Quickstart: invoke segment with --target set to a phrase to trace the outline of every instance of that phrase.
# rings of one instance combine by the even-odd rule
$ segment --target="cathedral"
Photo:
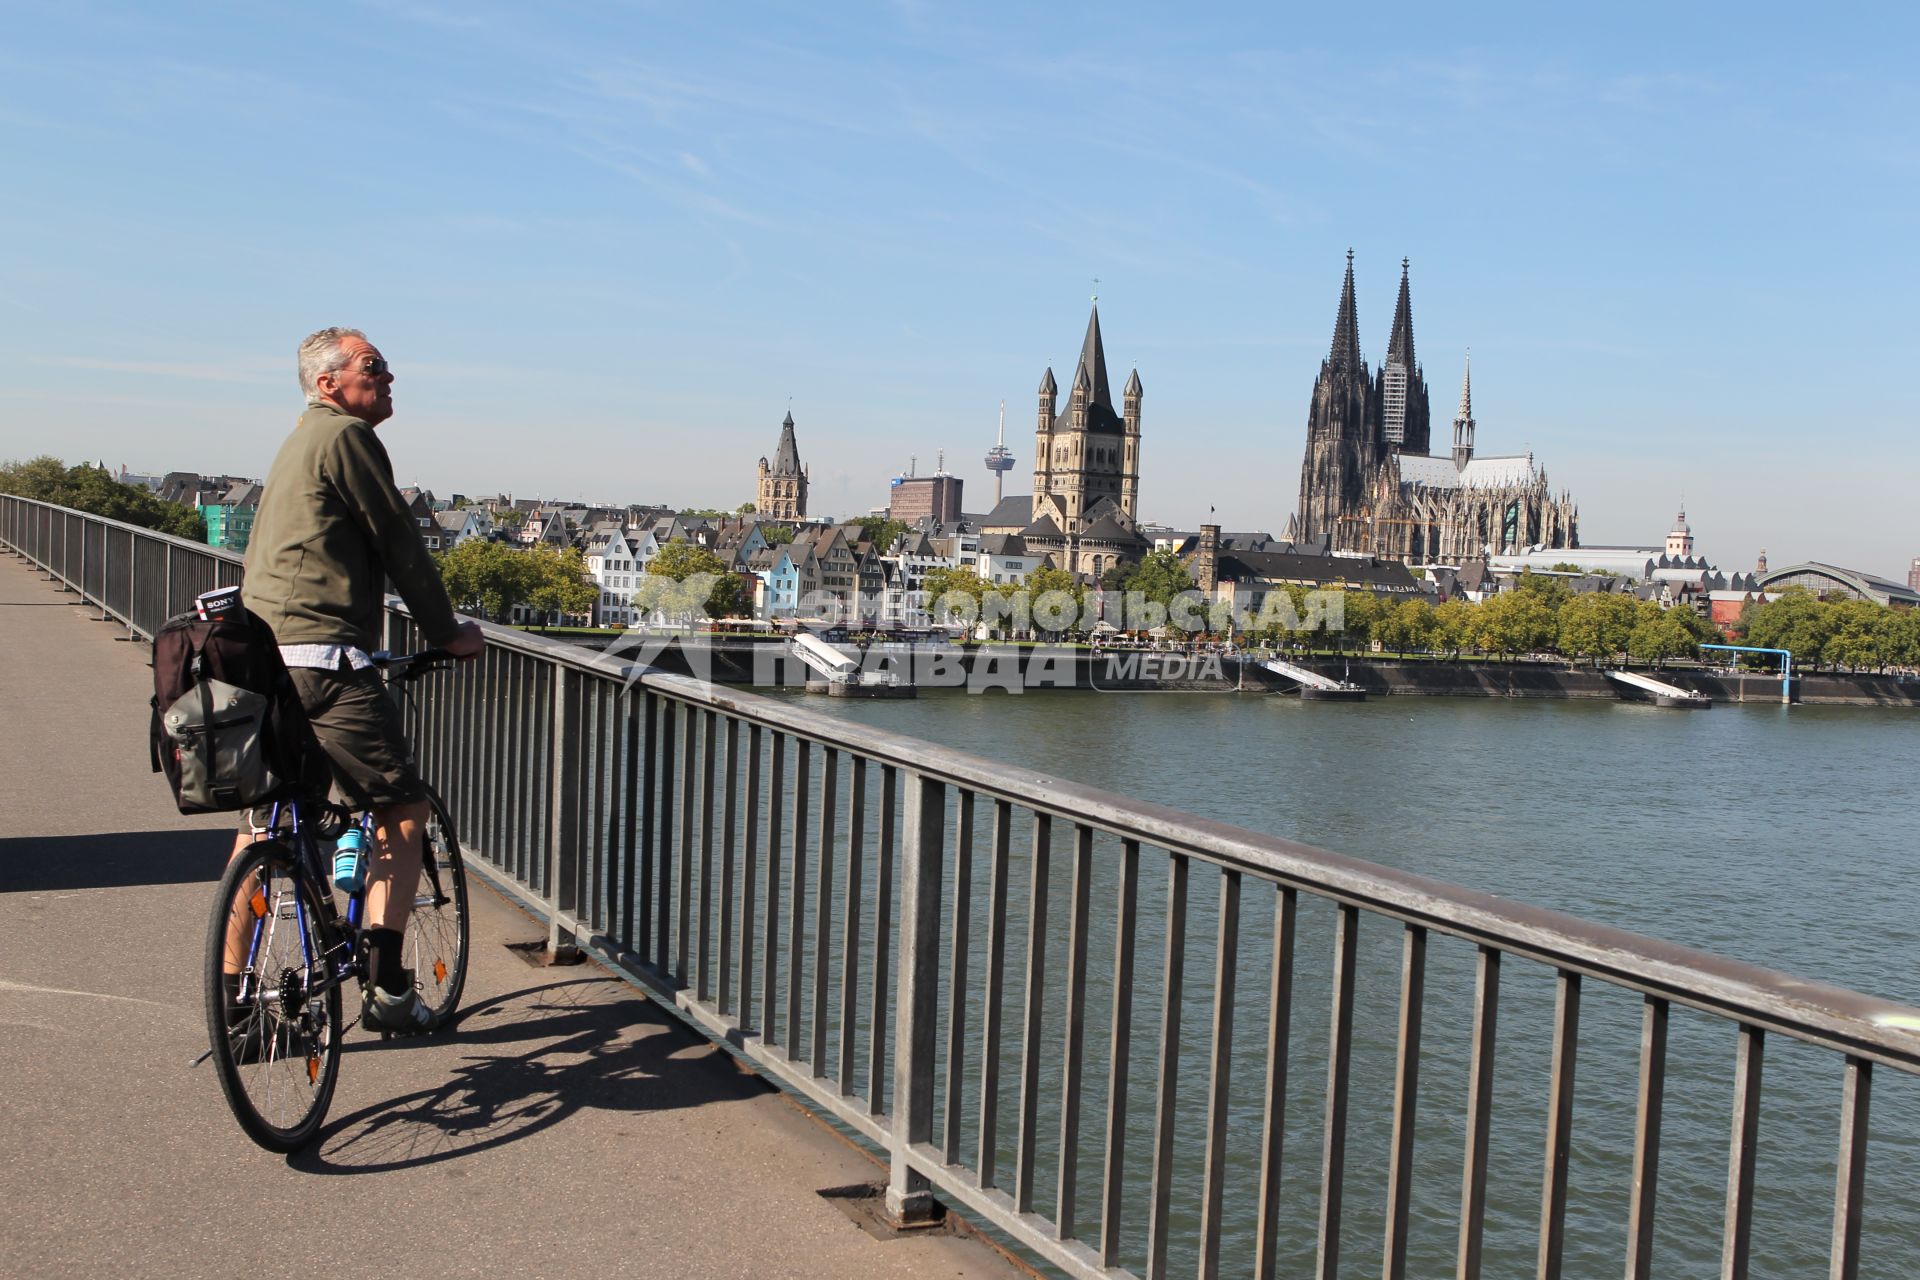
[[[809,476],[799,461],[794,421],[789,410],[785,418],[772,466],[764,455],[758,461],[755,511],[761,515],[779,520],[800,520],[806,517]]]
[[[1039,386],[1031,524],[1021,531],[1026,544],[1058,567],[1094,579],[1117,564],[1137,561],[1149,547],[1137,532],[1142,385],[1136,369],[1126,380],[1121,409],[1116,412],[1110,390],[1096,300],[1092,311],[1064,413],[1060,411],[1058,385],[1049,366]]]
[[[1417,563],[1454,563],[1538,547],[1577,547],[1577,509],[1568,494],[1553,495],[1533,455],[1476,456],[1469,367],[1465,375],[1449,455],[1431,455],[1430,409],[1424,371],[1415,354],[1406,259],[1386,356],[1378,371],[1370,373],[1359,345],[1352,256],[1349,252],[1332,345],[1314,386],[1297,510],[1288,531],[1291,542],[1325,541],[1334,552],[1372,555]]]

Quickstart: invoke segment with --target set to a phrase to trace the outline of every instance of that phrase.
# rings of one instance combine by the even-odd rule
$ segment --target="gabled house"
[[[583,508],[542,507],[529,516],[521,528],[519,539],[524,545],[549,547],[565,551],[574,545],[574,530],[585,513]]]
[[[435,529],[427,532],[426,537],[429,550],[449,550],[467,541],[487,538],[492,530],[491,520],[478,508],[469,506],[461,509],[436,512],[434,516]]]
[[[257,512],[262,487],[251,482],[239,482],[218,494],[202,492],[198,508],[206,526],[206,538],[209,546],[240,552],[245,552],[249,541],[252,524]]]
[[[596,626],[633,626],[642,620],[634,603],[634,596],[641,583],[645,567],[634,539],[616,522],[590,531],[584,552],[587,569],[598,589],[594,614]]]
[[[1045,564],[1045,556],[1037,550],[1030,549],[1020,534],[993,533],[980,537],[975,568],[982,580],[999,585],[1020,583],[1031,573]]]
[[[856,556],[857,593],[855,602],[856,618],[863,623],[888,620],[884,607],[887,577],[887,563],[868,543]]]
[[[807,611],[813,616],[834,619],[849,619],[854,616],[854,599],[858,589],[858,570],[855,555],[838,527],[828,526],[804,530],[789,546],[802,547],[813,564],[816,584],[809,590],[803,582],[801,604],[813,606]]]
[[[770,550],[762,555],[772,562],[763,570],[757,563],[752,569],[764,584],[764,591],[756,593],[764,600],[763,613],[766,618],[793,618],[799,613],[801,604],[817,588],[818,572],[809,544],[796,541]]]

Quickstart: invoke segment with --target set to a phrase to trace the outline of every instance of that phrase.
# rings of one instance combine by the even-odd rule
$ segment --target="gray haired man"
[[[370,983],[362,1020],[373,1029],[406,1033],[432,1029],[402,962],[402,939],[420,873],[423,829],[430,813],[426,793],[397,717],[368,656],[378,644],[386,581],[394,582],[429,644],[463,658],[477,657],[485,645],[479,625],[458,619],[410,512],[395,487],[390,460],[374,430],[391,417],[393,375],[380,352],[357,329],[327,328],[299,344],[299,378],[308,406],[271,465],[246,554],[243,603],[273,629],[332,770],[335,787],[353,807],[372,809],[376,837],[364,906]],[[252,839],[250,830],[240,833],[236,852]]]

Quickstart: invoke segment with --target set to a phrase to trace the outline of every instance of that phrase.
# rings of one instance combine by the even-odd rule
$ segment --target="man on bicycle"
[[[479,626],[458,620],[413,517],[394,485],[391,463],[374,430],[392,414],[392,374],[380,353],[359,330],[327,327],[306,338],[298,349],[299,379],[309,405],[271,465],[246,554],[243,602],[274,631],[319,741],[329,759],[335,786],[351,807],[372,809],[377,840],[370,861],[364,920],[369,983],[361,1021],[373,1030],[406,1033],[427,1029],[430,1019],[402,962],[402,940],[421,868],[423,830],[431,810],[399,720],[370,661],[369,651],[378,648],[386,582],[393,581],[429,644],[463,658],[477,657],[485,645]],[[251,821],[236,841],[236,852],[252,840]]]

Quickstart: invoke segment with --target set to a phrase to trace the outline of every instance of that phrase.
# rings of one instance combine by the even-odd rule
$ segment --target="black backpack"
[[[219,600],[168,620],[155,635],[153,650],[154,693],[150,733],[153,771],[165,773],[180,812],[187,814],[232,811],[285,800],[325,797],[329,771],[270,627],[242,606],[230,588]]]

